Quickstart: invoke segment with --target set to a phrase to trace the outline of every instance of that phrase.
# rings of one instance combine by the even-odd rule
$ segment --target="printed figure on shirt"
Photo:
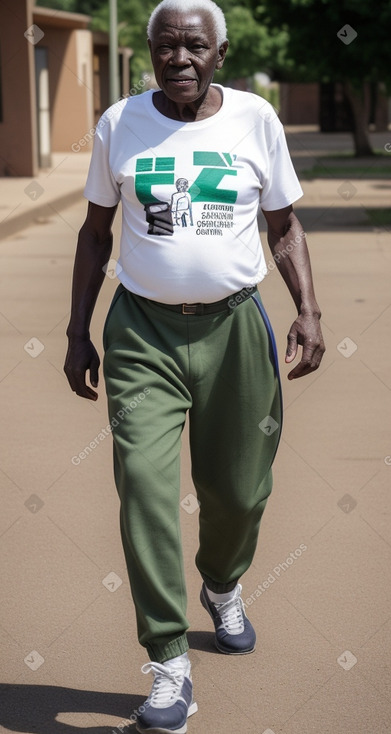
[[[183,227],[188,227],[187,220],[189,217],[190,226],[193,226],[192,207],[192,202],[191,197],[188,191],[189,183],[187,179],[183,178],[177,178],[176,185],[177,192],[173,193],[171,199],[171,211],[175,225]]]

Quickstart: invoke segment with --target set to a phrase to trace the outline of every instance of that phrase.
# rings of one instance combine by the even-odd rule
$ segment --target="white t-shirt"
[[[97,125],[90,167],[84,194],[91,202],[108,208],[122,202],[122,228],[117,276],[126,288],[138,295],[165,303],[214,302],[259,282],[268,272],[258,231],[257,216],[259,201],[264,210],[276,210],[287,206],[302,196],[302,190],[292,165],[282,125],[272,106],[260,96],[215,85],[221,92],[224,101],[218,112],[205,120],[186,123],[163,116],[153,105],[153,90],[117,102],[104,113]],[[173,234],[161,235],[149,234],[151,217],[156,208],[163,210],[173,225]]]

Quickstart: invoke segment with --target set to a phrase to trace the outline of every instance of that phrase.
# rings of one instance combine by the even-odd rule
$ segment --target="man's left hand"
[[[285,362],[289,364],[296,358],[299,344],[303,347],[302,355],[300,361],[292,371],[288,373],[288,379],[292,380],[306,375],[318,369],[325,351],[325,347],[318,314],[300,314],[292,325],[287,338],[287,346]]]

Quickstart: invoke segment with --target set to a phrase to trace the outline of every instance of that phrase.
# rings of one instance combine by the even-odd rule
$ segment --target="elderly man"
[[[89,201],[87,217],[80,231],[75,263],[71,319],[67,331],[70,343],[64,367],[72,389],[82,397],[97,400],[99,358],[89,336],[90,321],[112,247],[111,227],[118,203],[122,201],[122,228],[117,289],[104,326],[104,372],[114,444],[115,480],[121,503],[120,522],[123,545],[136,612],[139,638],[151,658],[142,671],[154,673],[152,692],[136,717],[138,732],[187,732],[187,718],[198,709],[193,701],[187,638],[186,597],[179,523],[179,463],[180,439],[187,411],[189,416],[192,475],[200,507],[197,567],[202,577],[201,602],[214,622],[216,648],[224,654],[250,654],[255,648],[255,632],[243,609],[239,579],[250,565],[256,548],[260,522],[272,485],[271,468],[279,441],[281,422],[281,396],[276,352],[271,328],[256,286],[268,272],[256,222],[259,200],[268,224],[268,240],[275,260],[299,312],[289,331],[286,362],[294,361],[300,344],[303,348],[301,358],[287,377],[296,379],[318,368],[324,349],[305,236],[291,206],[303,194],[289,157],[282,126],[272,107],[260,97],[211,84],[215,70],[222,67],[228,46],[224,16],[212,0],[163,0],[152,13],[148,27],[148,41],[159,90],[118,102],[98,122],[85,194]],[[175,193],[186,192],[186,221],[180,219]],[[85,380],[89,370],[91,387]]]

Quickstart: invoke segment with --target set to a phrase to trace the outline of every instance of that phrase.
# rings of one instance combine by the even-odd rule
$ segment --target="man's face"
[[[188,183],[187,181],[182,179],[177,181],[176,186],[178,192],[184,192],[186,191],[188,187]]]
[[[185,11],[167,11],[160,12],[157,20],[152,38],[149,42],[152,61],[157,82],[160,88],[169,99],[177,103],[187,104],[194,101],[206,93],[212,80],[215,69],[222,66],[228,44],[224,43],[220,48],[217,47],[216,34],[211,14],[205,10]]]

